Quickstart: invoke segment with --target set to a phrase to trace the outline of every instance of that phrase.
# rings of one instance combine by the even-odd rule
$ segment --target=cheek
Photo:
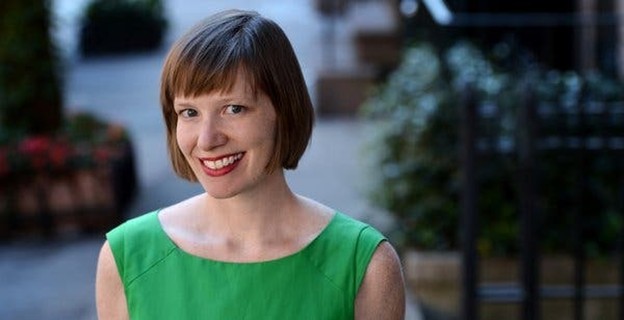
[[[274,112],[272,112],[267,118],[264,122],[264,131],[266,136],[274,142],[276,137],[277,131],[277,118]]]
[[[263,137],[263,140],[266,145],[270,146],[271,150],[272,149],[276,146],[273,145],[275,144],[277,131],[276,124],[274,121],[270,121],[266,123],[265,123],[259,131],[261,131],[262,132],[258,135]]]
[[[188,130],[184,130],[183,128],[179,127],[177,127],[176,132],[176,140],[179,148],[183,154],[187,155],[191,150],[193,146],[193,140],[191,136],[189,135]]]

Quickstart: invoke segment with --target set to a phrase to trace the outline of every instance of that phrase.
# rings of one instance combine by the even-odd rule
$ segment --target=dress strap
[[[365,274],[370,260],[378,245],[386,239],[381,233],[369,225],[338,212],[331,223],[306,253],[307,257],[325,277],[329,279],[347,295],[350,301],[354,299]]]

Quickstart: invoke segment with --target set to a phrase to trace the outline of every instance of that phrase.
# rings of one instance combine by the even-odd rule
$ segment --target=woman
[[[175,171],[180,177],[201,183],[206,193],[128,221],[108,233],[99,258],[96,282],[97,315],[102,319],[401,319],[404,315],[404,290],[400,262],[395,251],[382,235],[371,227],[316,202],[293,193],[285,182],[284,169],[294,169],[307,146],[312,130],[314,113],[297,59],[287,38],[279,26],[254,12],[226,11],[210,17],[191,30],[174,44],[165,61],[161,81],[161,105],[166,124],[170,157]]]

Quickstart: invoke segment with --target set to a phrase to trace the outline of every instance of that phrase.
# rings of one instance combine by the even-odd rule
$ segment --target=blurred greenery
[[[68,117],[63,116],[61,77],[59,61],[50,33],[50,2],[38,0],[27,1],[17,0],[5,0],[0,3],[0,165],[0,176],[20,174],[30,170],[45,158],[64,155],[66,151],[80,145],[96,145],[113,139],[117,141],[127,138],[124,129],[114,125],[105,123],[89,114],[79,114]],[[109,138],[108,130],[114,137]]]
[[[92,0],[86,8],[82,23],[80,35],[80,49],[82,54],[87,56],[117,53],[123,53],[152,50],[157,48],[161,45],[167,26],[167,21],[164,14],[163,0]]]
[[[480,222],[478,249],[482,255],[506,256],[517,253],[519,227],[517,177],[518,167],[514,141],[522,128],[517,126],[516,114],[527,98],[526,87],[533,91],[538,102],[541,118],[539,125],[541,137],[559,139],[559,145],[540,149],[538,157],[538,200],[541,249],[545,252],[569,252],[572,239],[573,213],[580,209],[580,198],[586,200],[585,249],[592,256],[604,255],[614,250],[623,225],[621,214],[617,212],[622,167],[612,153],[592,151],[591,156],[583,161],[578,149],[571,148],[560,141],[583,132],[591,136],[624,136],[623,121],[609,121],[591,114],[583,127],[577,107],[578,100],[589,106],[598,106],[605,110],[624,106],[624,87],[621,83],[598,74],[579,75],[573,72],[560,72],[544,69],[513,44],[501,43],[487,53],[468,42],[460,42],[446,49],[438,49],[426,43],[413,44],[406,49],[401,66],[377,89],[363,107],[364,116],[381,122],[382,128],[370,143],[367,150],[376,168],[370,198],[375,204],[395,214],[399,221],[393,240],[403,246],[426,250],[457,250],[459,245],[459,200],[460,192],[458,146],[459,109],[466,84],[474,88],[481,115],[478,127],[481,139],[477,144],[477,148],[491,150],[479,154],[476,174],[479,185],[478,211]],[[587,163],[588,190],[584,199],[579,186],[582,177],[579,160]]]
[[[50,25],[50,2],[41,0],[2,0],[0,4],[0,125],[4,134],[12,134],[16,132],[24,132],[38,134],[53,132],[59,127],[62,121],[62,86],[57,55],[49,34]]]
[[[50,33],[50,2],[41,0],[2,0],[0,4],[0,195],[19,183],[24,179],[32,179],[35,174],[52,174],[107,162],[114,158],[129,142],[125,129],[118,125],[106,123],[88,114],[64,115],[62,101],[62,74],[59,61]],[[148,1],[155,9],[160,1]]]

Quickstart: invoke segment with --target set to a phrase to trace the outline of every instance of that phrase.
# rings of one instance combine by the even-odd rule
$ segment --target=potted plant
[[[69,223],[79,228],[95,226],[88,219],[99,208],[110,209],[107,215],[98,215],[102,227],[106,224],[115,224],[120,216],[120,212],[133,193],[135,185],[134,166],[130,139],[121,127],[103,122],[88,115],[64,116],[62,102],[62,87],[59,63],[49,32],[50,20],[48,1],[25,2],[16,0],[9,0],[0,2],[0,226],[0,236],[6,237],[18,233],[32,232],[50,234],[59,231],[55,228]],[[80,177],[85,168],[100,175],[93,184],[102,189],[89,191]],[[90,192],[93,196],[110,198],[104,202],[81,204],[83,197],[79,195]],[[126,195],[122,197],[119,192],[120,186],[127,186]]]

